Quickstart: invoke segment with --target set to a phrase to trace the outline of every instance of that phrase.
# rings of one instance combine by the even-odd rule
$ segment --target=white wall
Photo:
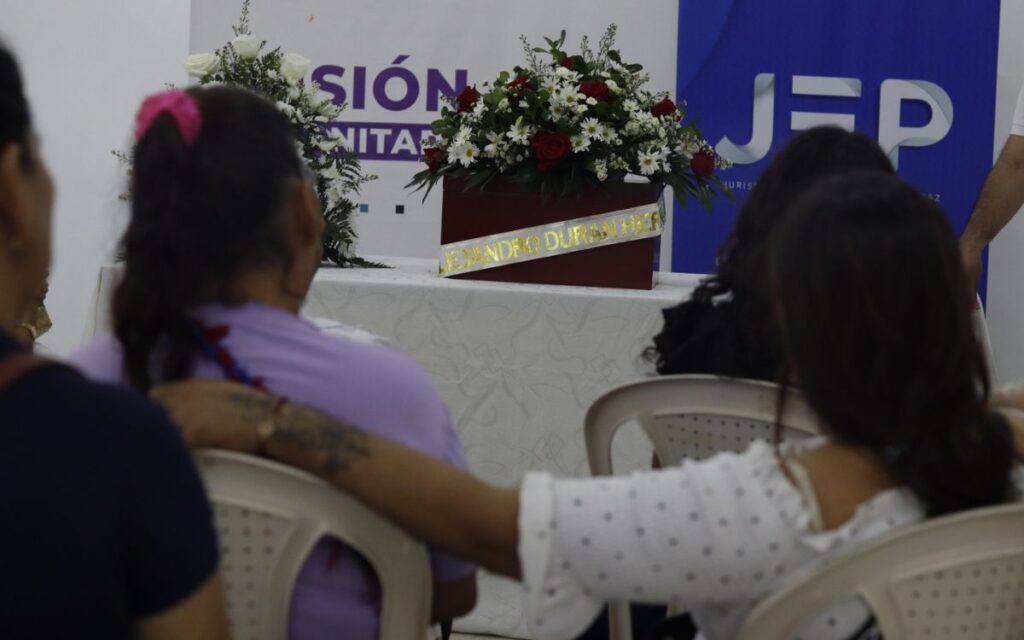
[[[55,214],[54,261],[48,305],[56,326],[42,341],[57,354],[65,354],[80,344],[100,265],[110,259],[124,215],[116,196],[123,188],[123,173],[110,151],[126,144],[134,111],[143,95],[160,89],[164,83],[185,81],[181,65],[188,50],[189,6],[188,0],[0,0],[0,33],[20,59],[43,148],[58,186]]]
[[[1024,214],[1020,214],[1007,226],[991,246],[989,257],[988,298],[987,313],[995,357],[995,363],[1000,381],[1024,380]],[[995,152],[1001,149],[1008,134],[1018,91],[1024,76],[1024,4],[1018,0],[1003,0],[998,73]]]

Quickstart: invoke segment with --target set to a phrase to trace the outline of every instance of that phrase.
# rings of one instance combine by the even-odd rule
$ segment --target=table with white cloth
[[[659,274],[659,284],[651,291],[503,283],[438,278],[435,261],[377,257],[394,269],[320,269],[307,300],[303,314],[363,329],[385,338],[420,362],[447,403],[473,473],[491,483],[508,486],[517,485],[526,471],[542,470],[565,476],[589,476],[582,428],[585,412],[594,400],[608,390],[652,372],[641,354],[662,325],[661,310],[688,297],[700,277],[680,274]],[[472,614],[456,623],[457,630],[527,638],[519,585],[489,576],[482,579],[479,604]],[[650,462],[650,448],[636,430],[615,441],[615,468],[641,468]],[[106,266],[101,273],[89,333],[108,328],[107,303],[120,269]]]

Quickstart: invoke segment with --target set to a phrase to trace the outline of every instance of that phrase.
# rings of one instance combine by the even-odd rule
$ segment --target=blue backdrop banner
[[[678,96],[686,99],[692,112],[700,115],[703,132],[720,153],[736,165],[721,175],[737,196],[735,205],[720,199],[710,216],[696,204],[675,211],[672,270],[706,274],[712,267],[717,250],[734,222],[736,212],[774,153],[797,131],[819,124],[835,124],[863,132],[877,139],[903,176],[941,204],[958,233],[966,222],[979,189],[991,165],[1000,5],[999,0],[936,4],[929,0],[860,0],[856,2],[773,0],[681,0],[679,18]]]

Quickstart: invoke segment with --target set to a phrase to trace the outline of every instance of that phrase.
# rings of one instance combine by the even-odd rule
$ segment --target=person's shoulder
[[[100,416],[104,424],[136,423],[140,419],[162,418],[164,412],[138,391],[88,379],[78,369],[65,365],[58,365],[41,370],[30,380],[26,380],[25,391],[34,395],[42,394],[51,401],[38,406],[76,415],[83,419]],[[59,397],[60,402],[52,402]]]
[[[114,383],[122,381],[122,348],[120,343],[113,334],[104,332],[96,335],[85,345],[76,351],[68,358],[67,363],[91,380]]]
[[[352,362],[358,362],[360,370],[365,374],[384,375],[392,377],[397,384],[428,379],[425,372],[415,358],[396,347],[385,339],[372,333],[333,321],[316,320],[325,357],[344,356],[331,360],[339,366],[350,367]]]
[[[5,406],[14,420],[29,420],[32,424],[46,428],[41,431],[84,457],[93,453],[116,457],[143,448],[157,449],[180,439],[165,412],[135,390],[90,381],[70,367],[60,365],[45,368],[33,373],[9,388],[5,395]]]

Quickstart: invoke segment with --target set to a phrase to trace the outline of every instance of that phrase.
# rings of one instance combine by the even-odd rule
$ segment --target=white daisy
[[[459,145],[468,142],[468,141],[472,134],[472,130],[466,126],[462,126],[457,133],[453,140],[453,145]]]
[[[449,162],[454,163],[459,162],[462,166],[467,167],[474,163],[479,154],[479,150],[476,146],[469,142],[463,142],[452,147],[449,151]]]
[[[653,175],[659,168],[660,163],[657,154],[647,151],[642,151],[638,153],[638,160],[639,170],[642,175]]]
[[[600,138],[602,133],[602,124],[595,118],[586,118],[581,124],[581,134],[589,139]]]
[[[514,144],[529,144],[532,133],[531,128],[525,125],[521,116],[517,120],[515,124],[512,125],[506,135]]]
[[[591,140],[583,135],[575,135],[570,137],[573,152],[578,153],[583,152],[588,150],[590,146]]]

